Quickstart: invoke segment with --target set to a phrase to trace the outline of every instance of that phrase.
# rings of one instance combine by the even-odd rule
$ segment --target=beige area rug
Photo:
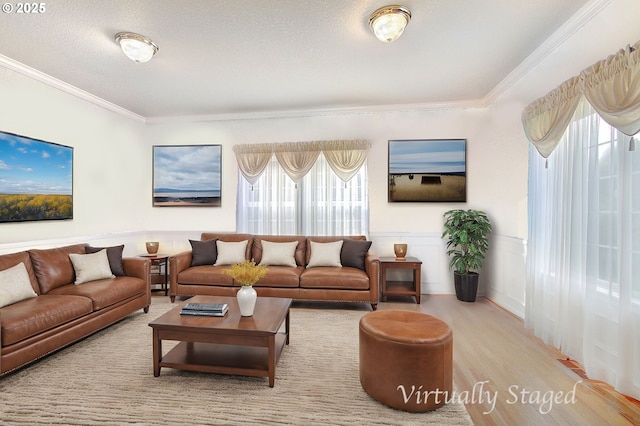
[[[148,323],[172,307],[167,298],[154,298],[149,314],[136,312],[121,322],[22,370],[0,379],[0,424],[7,425],[67,424],[98,425],[136,424],[141,425],[284,424],[379,425],[473,424],[462,404],[452,404],[428,413],[407,413],[384,406],[371,398],[362,390],[359,380],[358,357],[358,320],[366,311],[344,307],[332,308],[304,305],[291,309],[291,343],[285,349],[276,368],[275,388],[268,387],[268,378],[195,373],[163,368],[159,377],[154,377],[152,369],[152,331]]]

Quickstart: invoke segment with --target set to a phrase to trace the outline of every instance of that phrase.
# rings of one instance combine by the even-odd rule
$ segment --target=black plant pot
[[[457,299],[461,301],[468,302],[475,302],[477,293],[479,276],[478,273],[472,272],[468,274],[460,274],[454,271],[454,280],[456,295]]]

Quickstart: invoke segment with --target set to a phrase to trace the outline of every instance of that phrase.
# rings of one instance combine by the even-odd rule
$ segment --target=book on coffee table
[[[228,309],[228,304],[216,303],[189,303],[184,306],[180,312],[181,315],[208,316],[223,316],[227,313]]]
[[[224,312],[205,311],[199,310],[187,310],[183,309],[180,311],[180,315],[193,316],[203,316],[218,317],[222,317],[226,315],[226,311]]]

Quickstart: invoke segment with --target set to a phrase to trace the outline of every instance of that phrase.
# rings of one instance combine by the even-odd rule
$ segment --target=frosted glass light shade
[[[399,38],[408,24],[411,18],[411,12],[406,8],[402,6],[385,6],[375,11],[371,16],[369,22],[371,29],[379,40],[383,42],[392,42]]]
[[[127,32],[122,32],[115,35],[116,41],[120,46],[125,55],[135,62],[144,63],[149,61],[159,49],[157,45],[149,39],[141,35]]]

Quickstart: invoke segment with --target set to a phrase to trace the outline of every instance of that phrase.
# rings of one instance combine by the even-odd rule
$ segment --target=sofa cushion
[[[246,241],[248,242],[246,250],[246,254],[245,258],[251,260],[251,252],[253,245],[253,234],[235,233],[218,232],[220,233],[203,232],[201,235],[201,239],[202,241],[214,239],[227,242],[237,242]]]
[[[246,258],[246,251],[248,243],[248,240],[236,242],[227,242],[219,240],[216,241],[217,255],[217,259],[213,266],[229,265],[243,262]]]
[[[346,267],[339,268],[333,267],[314,267],[305,269],[300,276],[300,288],[307,288],[341,289],[358,290],[369,290],[370,282],[368,275],[363,271],[359,269]]]
[[[298,241],[286,242],[274,242],[262,240],[262,256],[259,265],[284,266],[296,267],[295,252],[298,245]]]
[[[307,246],[307,240],[305,236],[289,235],[257,235],[253,237],[253,243],[249,259],[253,259],[259,265],[262,259],[263,248],[262,241],[268,241],[273,243],[292,242],[296,242],[298,243],[295,250],[294,257],[297,266],[302,266],[306,265],[308,259],[306,258]]]
[[[69,256],[72,262],[76,276],[75,284],[81,284],[91,281],[115,277],[111,271],[106,250],[102,250],[98,252],[90,254],[77,254],[71,253]]]
[[[56,327],[86,315],[92,312],[92,301],[85,297],[75,296],[41,295],[2,308],[2,320],[0,324],[0,332],[2,347],[8,346]]]
[[[258,282],[254,284],[254,287],[293,288],[299,287],[300,281],[300,275],[305,268],[301,266],[292,267],[288,266],[269,266],[268,269],[267,275],[260,279]]]
[[[365,259],[368,251],[373,242],[369,241],[365,241],[348,239],[344,239],[340,257],[342,266],[359,268],[357,269],[365,270]]]
[[[69,246],[47,249],[33,249],[28,251],[40,289],[40,294],[45,294],[54,288],[73,283],[75,280],[75,274],[73,266],[69,257],[69,253],[76,253],[80,254],[85,253],[85,244],[78,244]]]
[[[217,239],[213,239],[209,240],[202,241],[194,240],[189,240],[190,244],[192,248],[192,255],[191,266],[212,265],[216,262],[217,258]]]
[[[124,276],[98,280],[93,280],[80,285],[70,285],[59,287],[47,294],[54,295],[69,295],[86,297],[92,301],[93,310],[99,310],[145,293],[147,284],[144,280],[134,277]]]
[[[118,276],[123,276],[125,275],[123,263],[123,254],[124,245],[118,245],[120,246],[104,247],[98,247],[86,246],[84,251],[88,254],[99,252],[101,250],[106,249],[110,267],[113,275]]]
[[[7,269],[20,263],[24,263],[28,273],[31,285],[34,291],[39,294],[40,290],[34,270],[31,261],[29,254],[26,250],[21,252],[13,253],[8,254],[0,255],[0,270]]]
[[[5,270],[0,271],[0,307],[6,306],[20,301],[26,299],[37,296],[31,285],[28,273],[23,261],[18,264]]]
[[[201,265],[199,266],[191,267],[179,273],[177,279],[180,284],[191,285],[206,285],[229,286],[233,286],[233,279],[229,276],[223,273],[223,269],[228,269],[228,266]]]
[[[343,243],[343,240],[333,242],[325,243],[321,243],[313,241],[310,242],[310,259],[307,268],[318,267],[341,267],[340,255]]]

